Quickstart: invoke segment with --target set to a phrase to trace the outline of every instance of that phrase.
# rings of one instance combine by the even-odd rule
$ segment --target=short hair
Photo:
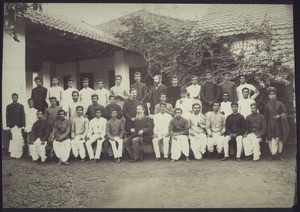
[[[98,83],[101,82],[103,83],[103,79],[98,79],[97,81]]]
[[[192,74],[191,79],[196,78],[198,79],[198,76],[197,75],[193,75]]]
[[[57,114],[59,115],[62,111],[65,115],[65,111],[62,109],[61,109],[59,110],[58,110]]]
[[[210,74],[212,74],[212,71],[211,70],[207,70],[205,73],[205,75]]]
[[[254,102],[250,104],[250,107],[253,106],[257,107],[257,104]]]
[[[183,86],[180,90],[180,93],[187,93],[187,89],[184,87]]]
[[[109,99],[114,98],[115,100],[115,95],[109,95]]]
[[[250,89],[246,87],[241,90],[243,91],[245,90],[250,91]]]
[[[224,93],[223,91],[223,95],[226,94],[229,96],[229,93],[225,91]]]
[[[175,111],[180,111],[182,114],[182,109],[180,108],[175,108],[174,111],[175,114],[177,112]]]
[[[36,114],[38,113],[42,113],[42,114],[44,113],[40,110],[38,110],[37,109]]]
[[[178,78],[179,77],[175,75],[171,77],[173,78],[172,79],[176,78],[177,80]]]
[[[28,101],[29,103],[29,101],[33,101],[34,103],[34,99],[33,98],[29,98]]]
[[[79,95],[79,92],[75,90],[75,91],[72,92],[72,95],[76,93],[77,94]]]
[[[193,108],[198,105],[201,109],[201,105],[198,103],[194,103],[193,105],[192,103],[192,108]]]
[[[245,75],[240,75],[239,79],[240,78],[242,78],[242,77],[246,78]]]
[[[162,77],[162,76],[158,74],[153,77],[156,77],[157,76],[161,81]]]
[[[17,96],[18,98],[18,94],[17,93],[13,93],[12,96],[12,97]]]
[[[117,109],[115,108],[111,109],[111,110],[110,114],[111,113],[115,111],[117,112]]]
[[[99,98],[98,95],[99,94],[92,94],[91,98],[92,100],[94,96],[95,97]]]
[[[50,97],[49,99],[50,101],[54,99],[56,102],[57,100],[57,98],[53,96],[54,97]]]
[[[232,101],[231,106],[235,106],[233,105],[238,106],[238,103],[237,102],[233,102]]]
[[[160,96],[166,96],[166,93],[161,93]]]
[[[141,76],[141,73],[137,71],[137,72],[134,73],[134,76],[138,75]]]
[[[73,79],[69,78],[68,81],[69,82],[74,82]]]
[[[83,110],[83,106],[79,105],[76,107],[76,110],[80,108]]]
[[[132,87],[131,86],[129,93],[130,93],[135,90],[136,92],[137,90],[137,89]]]
[[[82,82],[87,81],[89,82],[89,79],[87,78],[83,78]]]
[[[115,75],[115,79],[117,79],[117,77],[121,78],[122,80],[122,76],[120,75]]]
[[[168,105],[166,103],[162,102],[158,105],[166,107]]]
[[[51,80],[56,79],[59,81],[59,78],[55,76],[51,78],[53,79]]]
[[[214,100],[213,105],[218,104],[220,107],[221,103],[219,101],[215,101]]]
[[[99,108],[98,108],[94,110],[96,111],[94,112],[100,111],[102,114],[102,110]]]
[[[36,80],[42,81],[40,77],[39,78],[38,76],[34,78],[34,81],[38,81]]]

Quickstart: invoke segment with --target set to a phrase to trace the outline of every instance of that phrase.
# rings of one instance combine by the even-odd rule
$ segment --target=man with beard
[[[144,115],[144,110],[143,105],[138,105],[136,108],[136,117],[134,122],[134,126],[130,129],[130,132],[128,136],[124,141],[124,146],[128,152],[131,158],[130,162],[135,162],[140,161],[141,157],[142,145],[142,140],[148,140],[148,141],[152,140],[152,133],[153,135],[152,128],[152,121],[150,117]]]
[[[131,88],[135,88],[137,91],[137,95],[136,99],[144,106],[145,110],[145,114],[148,115],[148,110],[147,106],[146,99],[148,95],[147,91],[147,87],[146,84],[141,82],[141,73],[139,72],[135,72],[134,74],[135,84],[134,82],[131,86]]]
[[[37,77],[36,76],[34,80],[37,86],[38,87],[33,88],[31,95],[31,97],[34,101],[34,108],[38,110],[43,112],[44,115],[46,109],[48,106],[47,102],[46,101],[47,94],[47,90],[43,85],[41,78]]]
[[[178,84],[178,78],[177,76],[173,76],[172,79],[172,84],[171,86],[167,88],[166,92],[167,102],[171,104],[173,108],[175,108],[176,102],[179,98],[180,100],[180,91],[181,87]]]
[[[122,108],[125,101],[128,97],[128,90],[121,84],[122,80],[122,76],[120,75],[116,75],[115,78],[115,86],[111,87],[110,92],[110,94],[115,96],[115,103],[119,105]]]
[[[135,88],[131,88],[130,91],[130,96],[125,102],[123,108],[123,113],[125,120],[125,131],[128,133],[130,133],[131,128],[135,127],[134,126],[135,119],[136,117],[137,109],[136,109],[139,104],[140,104],[138,100],[136,99],[137,93],[136,89]]]
[[[154,114],[155,108],[155,107],[160,101],[160,96],[162,93],[166,93],[167,87],[165,85],[161,84],[162,79],[161,75],[155,75],[154,78],[154,84],[150,91],[150,114]]]

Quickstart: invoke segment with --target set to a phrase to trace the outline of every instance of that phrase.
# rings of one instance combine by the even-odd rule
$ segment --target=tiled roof
[[[272,50],[273,48],[275,54],[286,52],[290,54],[294,53],[293,19],[293,9],[292,5],[288,5],[252,4],[224,4],[220,5],[212,5],[207,12],[199,22],[195,28],[195,30],[200,29],[209,29],[214,31],[218,37],[224,37],[231,36],[233,35],[246,34],[251,32],[249,25],[245,24],[245,20],[247,20],[251,23],[259,26],[266,17],[269,20],[273,30],[272,37],[275,41],[272,45]]]
[[[82,21],[74,19],[52,12],[45,10],[39,12],[28,10],[23,16],[28,19],[32,22],[45,26],[66,32],[76,35],[88,38],[105,43],[113,45],[119,47],[123,48],[119,43],[117,39],[102,30],[96,28]]]

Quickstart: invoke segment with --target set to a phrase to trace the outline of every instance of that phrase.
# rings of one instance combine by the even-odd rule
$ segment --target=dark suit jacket
[[[151,110],[153,106],[153,113],[154,111],[155,105],[159,103],[160,101],[160,96],[162,93],[166,93],[167,87],[164,85],[160,84],[157,89],[153,86],[150,91],[150,98]]]
[[[19,128],[24,127],[25,127],[25,116],[24,107],[22,104],[18,103],[12,103],[8,105],[6,109],[6,123],[9,128],[13,128],[16,124]]]

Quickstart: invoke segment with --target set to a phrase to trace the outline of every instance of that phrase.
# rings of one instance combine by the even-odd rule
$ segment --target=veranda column
[[[115,71],[115,75],[121,75],[122,77],[122,82],[123,86],[128,89],[129,92],[130,86],[129,69],[129,65],[128,56],[126,52],[122,50],[121,51],[117,51],[114,53]]]

